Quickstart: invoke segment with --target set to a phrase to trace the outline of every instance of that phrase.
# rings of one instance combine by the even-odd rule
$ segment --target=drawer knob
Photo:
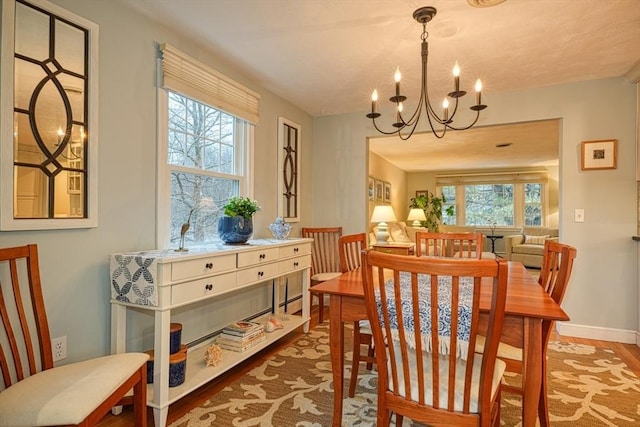
[[[211,284],[206,284],[205,287],[205,289],[209,291],[213,290],[213,285]]]
[[[294,267],[298,267],[299,263],[298,262],[294,262],[293,266],[294,264]]]
[[[263,253],[259,255],[259,259],[263,260],[264,259],[266,258],[266,254]]]
[[[212,269],[213,267],[213,263],[209,262],[210,263],[206,263],[205,266],[206,269]]]
[[[296,246],[293,250],[294,253],[298,253],[299,252],[299,248],[297,247]]]
[[[259,271],[258,273],[258,277],[262,277],[264,276],[264,272],[263,271]]]

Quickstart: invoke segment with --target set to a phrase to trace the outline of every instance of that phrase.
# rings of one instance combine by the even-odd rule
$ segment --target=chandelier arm
[[[452,128],[450,129],[458,131],[461,130],[465,130],[469,129],[476,124],[479,118],[480,112],[481,111],[477,111],[476,114],[475,120],[467,126],[463,127],[455,127],[451,125],[447,125],[447,127]]]
[[[385,135],[391,135],[398,134],[399,132],[399,130],[387,131],[380,129],[376,123],[375,118],[373,118],[372,121],[375,129],[379,132]]]

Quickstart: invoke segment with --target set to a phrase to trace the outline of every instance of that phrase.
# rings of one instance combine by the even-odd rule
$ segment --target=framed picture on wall
[[[368,200],[371,201],[375,201],[375,179],[369,175],[368,180],[367,188]]]
[[[383,198],[384,186],[383,181],[377,180],[375,180],[375,201],[379,202],[383,202]]]
[[[416,198],[421,197],[428,197],[429,190],[417,190],[416,193]]]
[[[617,140],[613,139],[611,140],[603,140],[583,141],[581,149],[581,170],[592,170],[613,169],[617,169]]]
[[[383,202],[386,203],[391,203],[391,184],[388,182],[384,182],[384,187]]]

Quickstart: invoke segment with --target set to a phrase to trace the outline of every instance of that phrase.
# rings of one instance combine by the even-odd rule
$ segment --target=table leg
[[[524,325],[523,380],[524,382],[523,411],[523,427],[535,426],[537,418],[542,382],[542,357],[544,357],[542,346],[542,320],[533,318],[524,318]]]
[[[342,300],[341,296],[331,295],[330,300],[329,316],[330,330],[329,339],[331,355],[331,360],[334,388],[334,403],[332,423],[333,427],[340,427],[341,425],[343,402],[344,364],[344,324],[341,319],[342,307]],[[320,294],[321,298],[324,295]]]

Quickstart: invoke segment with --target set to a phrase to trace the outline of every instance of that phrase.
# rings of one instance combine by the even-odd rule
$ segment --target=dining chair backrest
[[[42,289],[37,245],[27,245],[0,249],[0,379],[0,426],[41,425],[43,420],[51,425],[94,425],[113,407],[131,398],[126,395],[133,388],[134,422],[136,426],[146,427],[147,412],[146,403],[146,365],[149,355],[144,353],[123,353],[72,363],[59,367],[54,366],[50,332]]]
[[[499,409],[499,398],[504,362],[496,360],[496,355],[503,324],[507,284],[507,261],[443,258],[429,257],[425,258],[409,257],[365,250],[362,263],[365,303],[373,334],[379,375],[378,382],[378,425],[388,425],[389,412],[431,425],[485,425]],[[473,352],[479,330],[479,303],[482,283],[492,290],[485,351],[483,355]],[[397,426],[402,422],[396,419]]]
[[[470,258],[481,259],[483,247],[483,234],[476,232],[472,233],[468,232],[416,232],[416,247],[415,252],[418,257],[426,256]]]
[[[302,229],[302,237],[307,238],[313,238],[312,251],[311,255],[312,263],[312,276],[325,273],[337,272],[341,272],[340,265],[338,243],[339,239],[342,234],[342,227],[334,227],[312,228],[306,227]]]
[[[365,233],[359,233],[357,234],[345,235],[340,237],[339,242],[339,253],[341,272],[347,272],[356,269],[360,267],[362,258],[361,251],[367,247],[366,238],[367,238]]]

